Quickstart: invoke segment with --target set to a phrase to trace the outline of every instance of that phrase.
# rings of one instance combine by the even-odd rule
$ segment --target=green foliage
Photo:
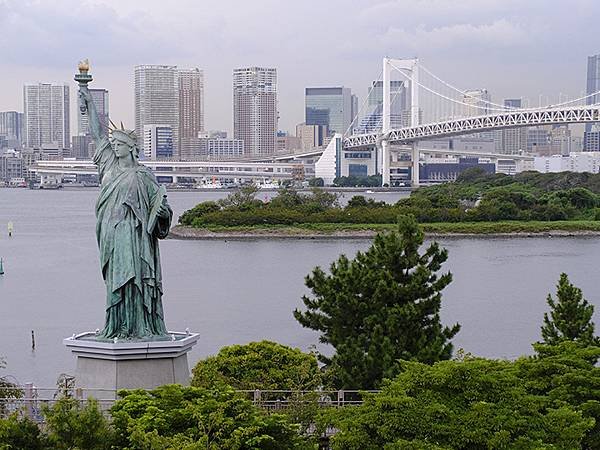
[[[217,202],[211,201],[207,201],[198,204],[193,208],[184,212],[179,218],[179,223],[186,225],[192,225],[194,218],[203,216],[203,215],[215,212],[220,211],[221,208]]]
[[[566,340],[576,341],[584,345],[600,345],[600,339],[594,335],[594,324],[592,321],[594,306],[588,303],[583,297],[582,291],[569,282],[567,274],[561,273],[557,287],[556,301],[549,293],[547,298],[547,302],[551,310],[550,315],[544,313],[544,324],[541,329],[544,344],[554,345]]]
[[[386,208],[387,204],[382,201],[376,201],[371,198],[367,199],[362,196],[354,195],[348,202],[347,207],[348,209],[361,207],[368,208]]]
[[[250,210],[257,205],[257,202],[261,202],[256,200],[255,197],[259,190],[259,187],[253,184],[246,184],[234,192],[224,199],[219,200],[218,203],[221,207],[228,208],[233,208],[241,210]]]
[[[40,429],[36,423],[25,417],[22,417],[17,414],[13,414],[5,419],[0,419],[0,450],[18,449],[37,450],[44,450],[50,448],[46,437],[42,434]]]
[[[556,399],[548,392],[534,392],[531,388],[532,380],[525,377],[528,372],[520,366],[525,365],[529,370],[540,364],[540,359],[526,358],[514,362],[467,358],[462,361],[444,361],[429,365],[413,362],[402,362],[402,373],[394,380],[385,385],[381,393],[367,396],[365,403],[360,407],[335,411],[330,419],[340,432],[332,438],[332,449],[515,449],[580,449],[587,434],[594,426],[594,419],[587,417],[573,406]],[[528,373],[535,378],[536,373]]]
[[[65,397],[60,399],[51,407],[45,407],[43,411],[46,421],[48,440],[54,449],[82,449],[97,450],[110,449],[113,442],[113,432],[108,421],[99,409],[97,401],[89,398],[84,405],[79,400]]]
[[[218,384],[226,384],[240,390],[313,390],[319,388],[322,383],[321,376],[316,357],[311,354],[307,354],[298,349],[289,347],[270,341],[263,341],[240,345],[235,345],[223,347],[218,354],[199,361],[193,369],[192,385],[198,387],[209,388]]]
[[[347,176],[337,177],[333,180],[334,186],[345,187],[380,187],[382,184],[382,179],[381,175],[373,175],[369,176]]]
[[[309,186],[314,187],[324,187],[325,184],[323,178],[317,177],[309,179]]]
[[[393,377],[400,371],[399,359],[411,359],[428,363],[450,358],[452,351],[450,340],[459,330],[459,324],[444,328],[440,322],[441,290],[451,282],[451,273],[437,274],[448,253],[433,242],[424,253],[418,253],[423,241],[423,234],[413,218],[401,217],[397,232],[377,235],[370,249],[366,253],[358,252],[353,261],[343,255],[331,265],[329,275],[317,266],[306,278],[306,285],[312,292],[312,297],[302,297],[308,311],[294,311],[295,318],[304,326],[321,332],[320,341],[332,345],[336,352],[331,358],[320,354],[319,359],[325,364],[333,385],[339,388],[370,389],[378,387],[383,378]]]
[[[12,399],[21,398],[23,395],[23,390],[18,389],[17,385],[8,380],[6,377],[0,377],[0,416],[6,414],[6,403]],[[5,360],[0,357],[0,369],[4,369],[6,366]]]
[[[297,432],[296,426],[290,424],[284,416],[275,414],[267,415],[263,413],[229,387],[205,389],[175,385],[166,385],[151,391],[120,391],[121,399],[112,407],[113,425],[117,434],[117,447],[127,449],[274,449],[290,449],[303,448],[304,443]]]

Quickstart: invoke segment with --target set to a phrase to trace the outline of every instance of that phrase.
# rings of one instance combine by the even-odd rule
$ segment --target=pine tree
[[[589,304],[583,297],[581,290],[570,283],[567,274],[561,273],[557,286],[556,301],[548,293],[547,302],[551,309],[550,314],[544,313],[544,323],[541,329],[544,344],[554,345],[567,340],[580,342],[585,345],[600,345],[600,339],[594,336],[594,324],[591,319],[594,311],[594,306]]]
[[[443,327],[440,321],[441,292],[452,280],[451,273],[437,274],[447,257],[447,251],[433,242],[422,255],[419,250],[423,242],[423,233],[413,217],[400,217],[397,233],[377,234],[371,247],[365,252],[358,252],[353,261],[342,255],[331,266],[329,275],[317,266],[305,280],[306,285],[312,292],[312,296],[302,297],[307,311],[294,310],[294,317],[304,326],[321,332],[320,341],[335,347],[335,353],[331,358],[319,353],[319,359],[325,364],[332,383],[339,388],[373,389],[379,386],[382,379],[394,377],[399,372],[399,359],[428,363],[451,358],[452,347],[450,340],[459,330],[460,326]]]

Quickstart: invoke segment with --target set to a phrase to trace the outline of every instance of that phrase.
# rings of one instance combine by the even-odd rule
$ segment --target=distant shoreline
[[[349,240],[372,239],[378,232],[387,231],[386,229],[374,230],[343,230],[319,231],[288,227],[279,229],[273,228],[266,228],[250,230],[213,231],[206,229],[177,225],[170,230],[169,238],[183,240],[243,240],[276,239],[323,240]],[[600,237],[600,230],[572,230],[550,229],[551,230],[533,231],[493,232],[453,232],[425,231],[426,238],[520,238],[543,237]]]

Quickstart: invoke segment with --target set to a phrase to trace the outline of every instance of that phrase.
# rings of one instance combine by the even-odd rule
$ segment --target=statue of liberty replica
[[[135,132],[124,128],[122,124],[119,130],[111,121],[109,126],[100,119],[87,85],[91,80],[87,59],[79,64],[79,73],[74,79],[79,82],[79,110],[88,116],[89,129],[95,145],[94,163],[98,169],[101,190],[96,205],[96,236],[100,254],[101,271],[106,287],[106,316],[104,329],[98,334],[98,339],[157,340],[169,338],[164,322],[162,303],[162,280],[158,240],[168,236],[173,212],[167,202],[165,189],[158,184],[153,173],[138,161],[139,153]]]
[[[190,375],[187,354],[198,341],[199,335],[186,328],[185,332],[167,331],[164,322],[162,303],[162,276],[158,241],[168,235],[173,213],[167,202],[166,188],[159,185],[153,173],[138,161],[139,151],[135,133],[121,125],[118,129],[111,121],[109,126],[99,117],[88,84],[92,81],[87,60],[79,64],[79,72],[74,78],[79,84],[79,111],[88,117],[89,129],[95,144],[94,163],[98,169],[101,187],[95,210],[96,218],[96,236],[100,254],[101,272],[106,288],[105,326],[101,329],[74,334],[62,342],[76,357],[75,387],[82,397],[106,398],[113,395],[117,399],[119,389],[151,389],[166,384],[189,384]]]

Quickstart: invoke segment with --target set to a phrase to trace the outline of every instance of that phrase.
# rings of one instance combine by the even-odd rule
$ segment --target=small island
[[[391,204],[356,195],[344,206],[340,205],[338,195],[315,187],[308,195],[289,188],[282,188],[276,197],[267,202],[256,199],[257,187],[246,186],[222,200],[202,202],[182,215],[172,233],[174,238],[203,239],[227,237],[232,238],[278,237],[285,238],[368,238],[381,231],[394,229],[400,215],[413,215],[428,235],[445,235],[526,236],[543,234],[564,235],[600,234],[600,174],[566,172],[544,174],[536,172],[525,172],[512,176],[501,174],[487,174],[476,167],[463,172],[455,182],[419,188],[408,197]]]

